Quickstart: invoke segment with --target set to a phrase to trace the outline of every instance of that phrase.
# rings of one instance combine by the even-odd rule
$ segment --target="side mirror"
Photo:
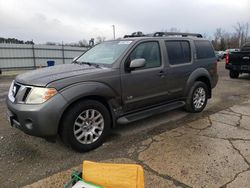
[[[132,70],[136,68],[141,68],[145,66],[146,62],[144,58],[139,58],[141,59],[135,59],[130,62],[129,68]]]

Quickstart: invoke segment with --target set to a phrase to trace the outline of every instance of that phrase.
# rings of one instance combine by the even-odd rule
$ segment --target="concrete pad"
[[[216,113],[212,115],[210,115],[210,117],[211,121],[215,121],[230,125],[237,126],[238,126],[240,121],[240,117],[234,114],[235,115],[229,114],[225,114],[218,112],[220,113]]]
[[[211,124],[211,123],[208,117],[204,118],[202,118],[197,120],[193,122],[188,124],[189,127],[200,130],[204,129],[212,125]]]
[[[237,176],[236,179],[227,185],[227,188],[249,188],[250,186],[250,171],[248,171],[243,173],[242,173]]]
[[[242,116],[242,118],[240,122],[240,127],[242,127],[248,130],[250,130],[250,117],[248,116]]]
[[[145,172],[145,179],[146,177],[145,181],[146,181],[145,187],[148,188],[182,188],[179,186],[174,185],[174,183],[170,181],[155,175],[153,173],[146,171]]]
[[[204,136],[213,137],[221,138],[226,139],[250,139],[250,131],[239,128],[241,127],[236,127],[222,123],[214,121],[213,120],[212,126],[206,129],[207,130],[202,130],[199,134]]]
[[[240,116],[240,114],[235,113],[227,109],[225,110],[223,110],[218,113],[225,114],[236,116]]]
[[[248,101],[244,101],[243,104],[249,104],[250,106],[250,100],[246,100]]]
[[[194,187],[218,187],[232,180],[236,174],[245,170],[248,169],[248,165],[239,154],[232,146],[229,141],[190,134],[188,133],[178,137],[170,137],[166,136],[164,140],[162,141],[152,143],[149,148],[139,154],[139,160],[146,164],[152,169],[160,174],[169,176],[187,185]]]
[[[189,125],[191,124],[188,125],[190,126],[185,126],[179,127],[176,129],[172,130],[168,132],[163,133],[157,136],[160,136],[164,138],[167,137],[179,137],[183,135],[184,134],[194,134],[194,135],[199,133],[201,131],[198,129],[194,129],[189,127],[193,127]]]
[[[245,141],[239,140],[237,141],[232,141],[232,142],[235,147],[235,149],[236,147],[248,162],[250,165],[250,141]]]
[[[245,106],[241,105],[236,105],[230,108],[233,112],[238,113],[244,115],[250,116],[250,106],[248,105],[243,105]]]

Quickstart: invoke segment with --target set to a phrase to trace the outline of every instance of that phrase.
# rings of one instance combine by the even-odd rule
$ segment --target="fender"
[[[187,96],[190,88],[191,88],[194,82],[201,77],[205,77],[209,80],[210,88],[211,86],[211,77],[208,71],[204,68],[199,68],[197,69],[191,73],[186,83],[185,90],[184,88],[184,93],[185,95],[183,96]]]
[[[85,97],[90,96],[99,96],[104,98],[108,101],[110,99],[115,98],[119,96],[120,95],[116,92],[110,87],[107,84],[99,82],[83,82],[72,85],[71,85],[65,88],[60,91],[61,95],[67,100],[70,105],[72,102]]]

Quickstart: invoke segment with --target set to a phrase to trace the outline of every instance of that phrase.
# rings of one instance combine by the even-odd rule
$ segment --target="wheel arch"
[[[90,96],[85,96],[81,98],[79,98],[73,101],[68,105],[67,106],[64,110],[60,117],[58,128],[58,133],[60,132],[60,128],[64,117],[65,117],[65,115],[72,107],[73,106],[81,101],[88,100],[92,100],[97,101],[104,105],[107,109],[109,112],[111,120],[111,127],[112,129],[115,125],[114,126],[114,122],[113,120],[114,116],[112,112],[111,106],[105,97],[96,95],[88,95]]]
[[[200,81],[206,84],[208,88],[208,98],[211,98],[212,96],[212,92],[210,80],[209,81],[208,77],[204,76],[202,76],[198,77],[195,81]]]
[[[118,95],[112,88],[105,84],[97,82],[86,82],[88,83],[83,83],[72,85],[60,91],[61,95],[66,99],[67,103],[61,113],[59,117],[58,132],[60,131],[61,124],[64,116],[71,107],[80,101],[85,100],[94,100],[99,102],[105,106],[108,110],[110,115],[111,120],[111,127],[115,127],[115,122],[114,120],[115,118],[112,105],[113,107],[114,103],[116,107],[117,104],[119,99]]]
[[[208,98],[211,98],[212,96],[211,78],[211,77],[209,73],[206,69],[202,68],[198,68],[200,69],[195,70],[189,77],[187,81],[187,82],[185,90],[185,96],[187,96],[189,92],[189,91],[192,86],[196,81],[200,81],[204,83],[208,86],[208,94],[209,94]]]

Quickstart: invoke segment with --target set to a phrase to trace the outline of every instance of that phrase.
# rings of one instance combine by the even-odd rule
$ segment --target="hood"
[[[29,71],[23,74],[21,74],[16,77],[16,81],[20,83],[25,85],[40,86],[45,86],[50,83],[54,81],[70,77],[78,76],[79,75],[91,73],[96,72],[102,70],[102,68],[97,68],[93,66],[86,65],[72,64],[65,64],[61,65],[58,65],[39,69],[31,71]]]

